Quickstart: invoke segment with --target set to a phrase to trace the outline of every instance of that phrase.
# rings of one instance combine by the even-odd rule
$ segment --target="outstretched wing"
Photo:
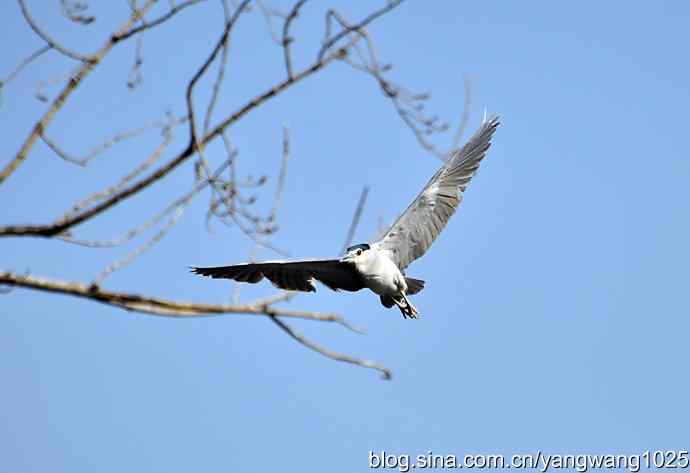
[[[499,122],[498,117],[494,117],[481,125],[482,126],[461,149],[455,151],[450,158],[434,175],[421,192],[376,245],[378,249],[387,251],[389,256],[401,270],[407,267],[410,263],[424,254],[445,226],[450,218],[462,201],[463,194],[469,182],[476,172],[490,145],[491,138]]]
[[[229,266],[203,268],[195,267],[190,268],[194,273],[215,278],[225,278],[241,282],[256,283],[267,277],[276,287],[287,290],[311,292],[316,291],[315,279],[333,290],[357,291],[365,287],[361,278],[352,265],[335,260],[307,260],[290,262],[278,261],[271,261],[259,263],[248,263]]]

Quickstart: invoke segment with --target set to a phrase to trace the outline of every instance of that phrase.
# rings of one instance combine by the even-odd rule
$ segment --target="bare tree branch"
[[[129,293],[105,290],[99,287],[76,282],[72,282],[29,275],[22,275],[7,271],[0,271],[0,283],[12,287],[20,287],[74,296],[133,311],[154,315],[184,318],[227,314],[268,315],[326,322],[335,322],[351,330],[351,325],[344,322],[340,316],[315,312],[279,309],[267,304],[224,304],[219,305],[170,300]]]
[[[120,36],[130,30],[135,23],[153,6],[156,0],[148,0],[142,9],[133,13],[125,24],[120,28],[119,32],[108,39],[98,52],[88,58],[82,65],[74,76],[70,79],[61,92],[53,101],[51,105],[40,120],[36,123],[28,137],[13,160],[0,171],[0,185],[8,178],[27,157],[36,141],[51,122],[71,94],[79,85],[102,60],[119,40]],[[23,0],[20,0],[23,13],[27,15]]]
[[[284,322],[279,319],[275,316],[271,315],[271,320],[290,336],[304,346],[313,350],[322,355],[337,361],[353,364],[357,366],[373,369],[381,372],[383,379],[388,380],[392,379],[392,371],[389,369],[377,363],[368,360],[356,358],[327,349],[311,341],[296,331]]]
[[[380,66],[372,38],[366,30],[366,19],[358,24],[352,25],[341,15],[333,10],[329,10],[326,16],[326,38],[324,42],[324,47],[333,44],[346,35],[351,33],[364,40],[366,47],[366,55],[356,43],[353,48],[356,53],[356,57],[346,57],[341,60],[356,70],[363,72],[371,76],[378,82],[385,97],[391,100],[399,116],[413,133],[423,148],[440,159],[445,159],[446,153],[440,151],[424,136],[447,130],[448,125],[444,123],[438,123],[437,117],[424,115],[424,102],[429,99],[429,94],[414,94],[383,76],[392,68],[391,64]],[[339,24],[341,31],[335,35],[331,34],[333,20]],[[393,1],[388,7],[395,6]],[[377,13],[373,13],[369,18]]]
[[[306,5],[307,0],[294,0],[284,13],[267,4],[270,0],[254,0],[266,22],[273,41],[280,47],[287,77],[245,102],[238,108],[224,112],[216,123],[212,123],[228,66],[230,41],[235,41],[237,21],[251,8],[251,0],[221,0],[224,12],[223,29],[180,93],[185,98],[186,117],[161,122],[116,134],[87,153],[74,155],[64,150],[60,139],[51,139],[47,129],[73,93],[116,45],[167,22],[189,7],[200,3],[204,0],[170,0],[168,12],[150,21],[146,17],[157,0],[128,0],[131,13],[122,26],[108,37],[93,55],[84,55],[67,49],[41,29],[27,9],[24,0],[18,0],[26,22],[46,44],[19,63],[1,84],[0,88],[15,79],[27,65],[53,48],[62,54],[61,60],[70,64],[70,71],[48,84],[64,84],[30,130],[19,150],[0,171],[0,185],[26,160],[39,138],[61,158],[82,166],[107,149],[150,128],[162,128],[163,138],[153,151],[142,154],[130,170],[113,183],[107,183],[69,207],[62,217],[45,224],[0,226],[0,236],[55,238],[70,243],[96,248],[123,245],[138,237],[142,238],[138,245],[107,266],[91,283],[44,278],[10,271],[0,271],[0,293],[19,287],[77,297],[136,312],[169,317],[195,317],[220,314],[241,314],[268,317],[288,335],[302,345],[332,359],[380,371],[387,380],[391,375],[390,369],[375,363],[328,350],[301,335],[281,318],[288,317],[337,323],[355,331],[359,331],[337,315],[277,308],[275,304],[292,300],[296,293],[280,292],[248,303],[206,304],[165,299],[140,293],[119,292],[102,288],[103,282],[110,274],[127,266],[160,241],[176,224],[185,208],[204,190],[208,190],[207,226],[213,220],[237,229],[251,241],[255,250],[265,248],[284,253],[273,245],[272,236],[278,229],[277,220],[285,192],[290,158],[290,138],[287,127],[283,127],[282,157],[271,208],[267,213],[254,203],[266,193],[267,173],[262,169],[238,176],[237,151],[227,138],[230,128],[249,113],[336,61],[341,61],[374,78],[386,98],[391,100],[396,111],[426,149],[435,150],[425,135],[444,129],[434,116],[428,116],[423,108],[429,94],[414,94],[405,87],[388,79],[389,64],[381,64],[372,38],[366,29],[373,21],[400,5],[403,0],[388,0],[363,19],[351,22],[335,10],[324,8],[326,24],[323,42],[316,45],[316,60],[302,68],[294,65],[291,46],[295,38],[293,24]],[[79,225],[97,217],[106,218],[112,208],[157,183],[187,162],[194,181],[182,194],[177,194],[156,208],[139,207],[136,217],[140,223],[98,240],[85,240],[71,233]],[[87,4],[81,0],[60,0],[63,15],[73,22],[83,25],[92,24],[95,18],[86,14]],[[218,69],[202,123],[197,86],[217,64]],[[142,36],[137,36],[135,47],[135,62],[127,77],[131,89],[141,81]],[[345,248],[352,243],[369,191],[364,187],[345,240]],[[175,128],[187,121],[189,128],[188,142],[167,157]],[[216,156],[205,152],[207,145],[220,137],[228,155],[218,163]],[[153,36],[147,36],[147,52],[154,47]],[[458,133],[462,132],[466,118],[463,114]],[[144,206],[151,205],[147,199],[139,199]],[[276,33],[274,23],[283,29]]]
[[[69,218],[45,225],[14,225],[0,226],[0,236],[31,236],[52,237],[99,214],[126,199],[146,188],[153,183],[164,177],[194,154],[195,150],[193,146],[189,146],[172,160],[146,178],[114,195],[100,204]],[[201,141],[201,146],[205,145],[222,134],[226,128],[260,105],[269,100],[291,86],[312,75],[322,69],[340,56],[339,54],[333,54],[297,74],[292,78],[287,79],[251,100],[241,108],[226,118],[209,132]]]

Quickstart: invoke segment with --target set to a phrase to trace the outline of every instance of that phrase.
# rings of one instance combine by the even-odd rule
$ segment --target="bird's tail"
[[[424,288],[425,282],[424,280],[414,279],[416,278],[405,277],[406,283],[408,287],[407,294],[413,295],[418,293]]]

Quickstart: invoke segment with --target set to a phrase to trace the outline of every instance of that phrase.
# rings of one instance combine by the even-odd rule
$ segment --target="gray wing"
[[[500,121],[497,116],[482,124],[479,129],[462,148],[453,152],[449,160],[441,167],[411,204],[377,243],[377,248],[388,252],[389,256],[401,270],[407,267],[410,263],[424,254],[442,230],[461,202],[467,185],[476,172],[490,145],[490,140]]]
[[[271,281],[276,287],[287,290],[311,292],[317,291],[313,280],[317,280],[333,290],[357,291],[364,288],[363,281],[352,265],[335,260],[308,260],[291,262],[273,261],[258,263],[248,263],[229,266],[201,268],[197,267],[190,268],[194,273],[215,278],[231,279],[240,282],[257,283],[265,277]]]

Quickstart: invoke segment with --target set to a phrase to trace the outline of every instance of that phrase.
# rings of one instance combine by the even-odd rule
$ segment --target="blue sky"
[[[395,372],[392,382],[383,382],[375,373],[323,358],[292,341],[268,320],[239,316],[179,320],[144,316],[72,298],[18,289],[0,297],[0,471],[261,471],[267,469],[350,472],[365,470],[369,449],[415,454],[518,453],[637,453],[649,449],[688,449],[687,364],[690,179],[685,115],[690,106],[687,23],[690,9],[686,2],[408,2],[370,28],[381,59],[395,64],[391,77],[415,91],[431,91],[429,109],[456,124],[463,108],[462,77],[472,80],[471,132],[479,125],[484,108],[503,117],[490,152],[469,188],[461,208],[426,256],[407,270],[428,283],[415,300],[423,319],[407,322],[368,293],[334,294],[326,289],[294,299],[289,307],[339,313],[368,331],[364,337],[330,324],[295,322],[294,327],[330,348],[382,362]],[[371,79],[336,63],[252,113],[230,130],[241,174],[268,174],[267,190],[259,192],[259,209],[269,210],[280,161],[282,124],[290,128],[292,155],[275,244],[296,256],[330,256],[339,250],[362,186],[372,188],[356,239],[364,242],[375,234],[379,220],[392,222],[440,164],[423,151]],[[134,42],[117,48],[77,92],[47,131],[73,153],[86,152],[113,133],[162,117],[166,110],[184,114],[184,85],[216,39],[223,21],[218,4],[207,1],[144,37],[143,85],[131,92],[125,85],[134,54]],[[205,231],[206,194],[192,204],[177,227],[157,247],[105,281],[108,288],[209,302],[227,302],[233,286],[188,275],[188,265],[216,265],[245,260],[252,245],[235,229],[215,224],[213,234]],[[161,139],[152,133],[113,148],[84,170],[65,163],[39,143],[25,164],[0,188],[1,223],[42,223],[60,216],[72,202],[124,173]],[[282,51],[270,42],[261,16],[256,10],[238,23],[216,120],[282,78]],[[0,241],[0,268],[71,280],[88,280],[129,248],[90,250],[57,241],[6,238]],[[9,161],[46,105],[33,98],[37,83],[69,71],[69,63],[50,52],[2,90],[0,164]],[[189,165],[109,215],[74,229],[83,238],[109,238],[142,221],[192,184]],[[92,52],[127,14],[126,1],[94,6],[98,21],[86,33],[60,17],[58,7],[27,2],[43,26],[76,50]],[[23,22],[17,4],[3,1],[0,11],[8,21],[0,33],[2,77],[41,44]],[[309,64],[323,31],[323,7],[311,4],[294,24],[296,68]],[[334,4],[353,20],[368,14],[363,5]],[[273,292],[265,283],[240,290],[243,300]],[[164,160],[185,145],[182,129]],[[223,159],[220,143],[208,147],[209,159]],[[434,138],[439,148],[448,149],[451,133]],[[197,96],[202,100],[212,84],[208,80]]]

